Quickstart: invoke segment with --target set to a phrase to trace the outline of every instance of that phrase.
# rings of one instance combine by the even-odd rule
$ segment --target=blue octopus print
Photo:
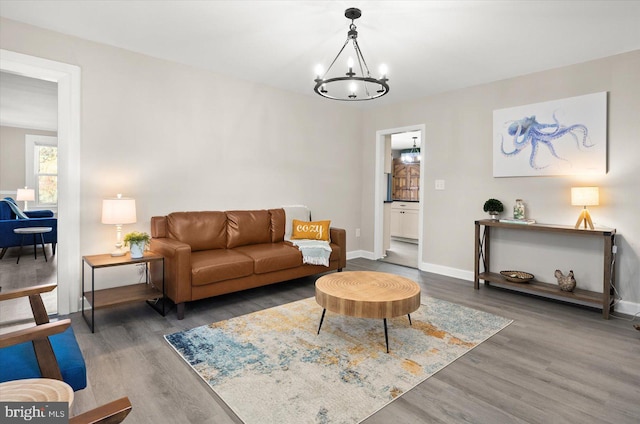
[[[581,124],[576,124],[568,126],[563,125],[558,121],[554,111],[553,116],[554,123],[541,123],[537,121],[535,115],[523,118],[512,122],[508,128],[508,134],[513,137],[513,150],[509,151],[505,150],[504,137],[501,142],[501,150],[504,155],[509,156],[516,156],[530,145],[532,147],[529,162],[532,169],[543,169],[549,165],[539,166],[536,161],[539,148],[542,145],[547,147],[553,157],[568,162],[568,160],[560,157],[557,153],[553,143],[565,136],[571,136],[575,141],[579,150],[581,144],[586,148],[594,146],[588,139],[588,130],[586,126]],[[582,136],[580,140],[577,134],[581,132]]]

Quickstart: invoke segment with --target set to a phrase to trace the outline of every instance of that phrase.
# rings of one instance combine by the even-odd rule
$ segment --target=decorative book
[[[500,219],[499,222],[507,223],[522,224],[534,224],[537,222],[533,219],[511,219],[507,218],[505,219]]]

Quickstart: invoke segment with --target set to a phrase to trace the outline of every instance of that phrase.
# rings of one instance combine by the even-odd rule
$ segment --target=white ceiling
[[[382,62],[388,66],[390,94],[373,102],[357,102],[368,106],[392,103],[568,65],[625,52],[640,49],[640,1],[375,1],[150,1],[62,1],[0,0],[0,16],[75,36],[174,61],[312,96],[314,69],[320,62],[326,69],[346,39],[349,21],[344,17],[344,9],[358,6],[364,15],[357,22],[360,47],[374,75]]]
[[[57,131],[57,83],[26,77],[0,71],[0,125],[7,126],[40,130]]]
[[[421,146],[421,135],[420,131],[411,131],[409,132],[399,133],[391,135],[391,146],[392,150],[400,150],[409,149],[413,147],[414,142],[413,137],[416,137],[416,146],[419,147]]]

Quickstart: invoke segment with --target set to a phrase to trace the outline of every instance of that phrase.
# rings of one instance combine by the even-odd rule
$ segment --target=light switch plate
[[[444,190],[445,188],[445,180],[439,179],[437,180],[435,180],[435,190]]]

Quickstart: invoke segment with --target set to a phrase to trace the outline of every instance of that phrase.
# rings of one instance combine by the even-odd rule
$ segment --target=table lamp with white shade
[[[116,198],[103,199],[102,212],[102,218],[101,222],[104,224],[111,224],[116,226],[116,250],[111,252],[111,256],[123,256],[126,252],[122,249],[123,245],[122,240],[122,225],[127,224],[132,224],[136,222],[136,210],[135,199],[122,197],[119,193]]]
[[[585,230],[589,224],[590,229],[594,229],[594,228],[587,206],[595,206],[599,205],[599,187],[571,187],[571,204],[574,206],[583,206],[583,209],[574,228],[579,228],[583,222]]]
[[[24,206],[23,210],[26,211],[28,210],[27,202],[30,201],[34,201],[35,199],[35,193],[34,189],[28,189],[25,185],[25,189],[17,189],[16,201],[24,201]]]

